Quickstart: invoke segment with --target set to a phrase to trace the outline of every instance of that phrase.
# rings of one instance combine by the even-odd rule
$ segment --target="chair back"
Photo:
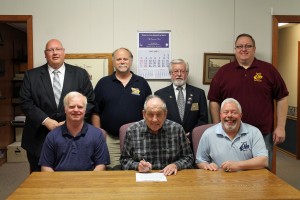
[[[192,143],[193,148],[194,156],[196,159],[196,155],[199,143],[200,140],[202,135],[206,129],[214,125],[215,124],[206,124],[204,125],[198,126],[193,129],[192,132],[192,137],[193,145]]]
[[[120,146],[120,152],[122,152],[124,145],[125,138],[127,129],[129,128],[127,127],[129,127],[135,122],[130,122],[132,123],[128,123],[121,126],[119,130],[119,134]]]

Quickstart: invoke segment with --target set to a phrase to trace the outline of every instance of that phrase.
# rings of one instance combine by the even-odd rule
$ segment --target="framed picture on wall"
[[[226,64],[231,62],[234,61],[235,57],[236,56],[232,53],[204,53],[204,57],[203,76],[203,84],[210,84],[212,79],[219,69],[221,67]]]
[[[81,67],[87,70],[88,74],[89,72],[90,79],[94,88],[99,80],[101,78],[104,76],[109,75],[113,73],[112,57],[112,53],[105,53],[85,54],[81,54],[77,53],[75,54],[66,54],[65,57],[65,61],[66,63]]]

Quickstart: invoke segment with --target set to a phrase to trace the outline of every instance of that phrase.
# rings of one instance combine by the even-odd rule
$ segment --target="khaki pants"
[[[107,144],[110,156],[110,165],[108,165],[108,167],[113,168],[118,165],[120,165],[120,160],[119,162],[120,156],[120,142],[119,138],[112,136],[108,134],[107,135],[106,142]]]

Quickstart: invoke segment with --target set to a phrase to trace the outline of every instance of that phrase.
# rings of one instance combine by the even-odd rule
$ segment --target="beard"
[[[179,79],[175,79],[171,81],[173,82],[172,83],[176,86],[180,86],[184,85],[187,81],[188,80]]]
[[[234,123],[229,125],[229,124],[225,122],[223,123],[224,125],[225,130],[229,132],[235,131],[237,127],[237,123],[238,124],[236,120]]]

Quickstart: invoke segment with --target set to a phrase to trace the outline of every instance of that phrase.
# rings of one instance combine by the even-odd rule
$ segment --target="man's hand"
[[[204,166],[203,165],[203,169],[213,171],[217,171],[218,170],[218,166],[214,163],[210,163],[208,164]]]
[[[143,173],[151,171],[152,167],[152,164],[148,162],[144,161],[146,160],[141,160],[139,163],[138,167],[138,171]]]
[[[231,161],[226,161],[222,163],[220,167],[225,171],[228,172],[234,172],[239,170],[239,168],[237,162]]]
[[[277,126],[273,133],[273,139],[274,145],[276,145],[284,142],[285,140],[285,136],[286,134],[285,129],[278,127]]]
[[[168,176],[173,174],[176,175],[178,170],[176,165],[174,164],[170,164],[168,165],[162,170],[159,171],[162,173],[164,173],[165,176]]]
[[[46,126],[49,131],[50,131],[59,126],[65,123],[65,121],[59,122],[57,122],[57,121],[50,118],[46,119],[46,120],[44,124],[44,126]]]

